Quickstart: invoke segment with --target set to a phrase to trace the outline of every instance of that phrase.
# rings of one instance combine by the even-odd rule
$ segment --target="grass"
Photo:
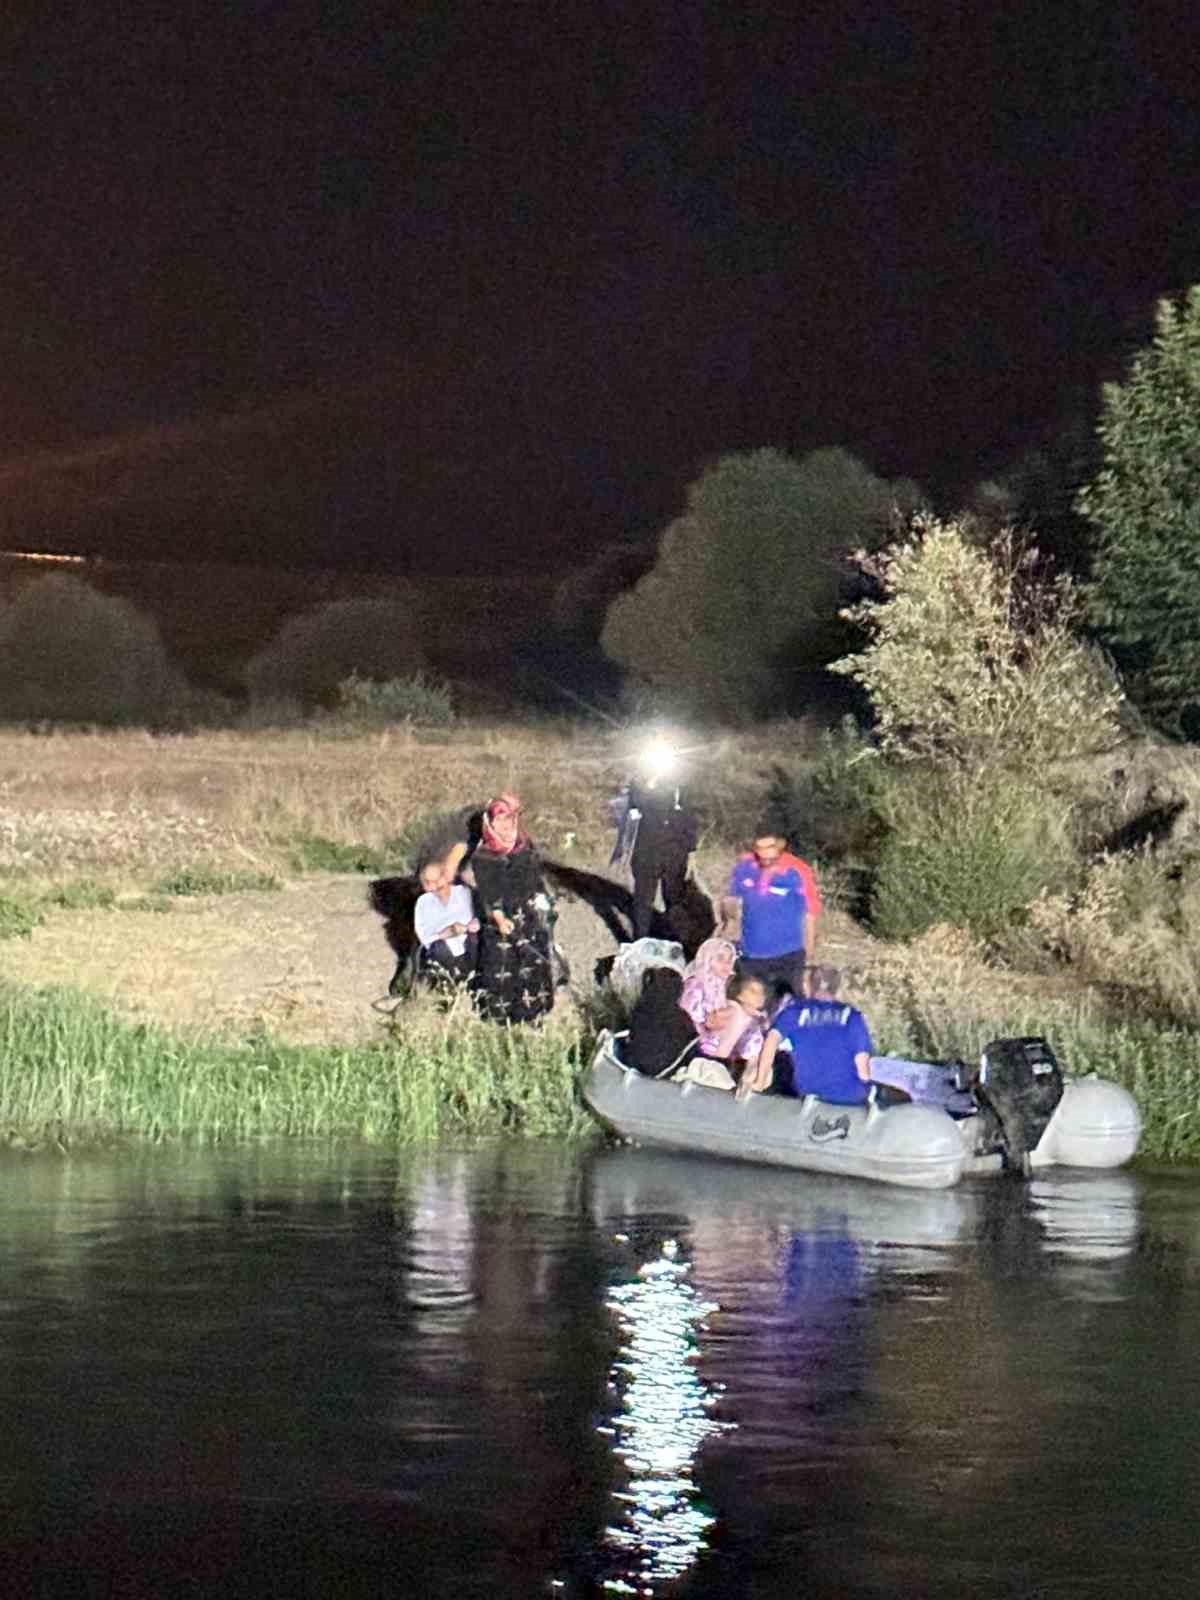
[[[117,900],[113,909],[124,912],[147,912],[160,914],[172,912],[176,908],[173,901],[169,896],[146,894],[139,894]]]
[[[387,849],[375,847],[360,841],[346,842],[318,835],[300,834],[287,844],[288,863],[298,873],[328,872],[339,873],[354,872],[374,874],[384,873],[393,857]]]
[[[43,913],[35,902],[23,896],[5,893],[0,895],[0,940],[27,938],[43,919]]]
[[[541,1030],[501,1030],[468,1017],[421,1015],[419,1025],[383,1043],[351,1049],[285,1045],[264,1034],[239,1042],[174,1037],[156,1027],[120,1021],[98,1004],[66,990],[21,991],[0,989],[0,1136],[23,1148],[121,1139],[219,1141],[288,1136],[315,1138],[352,1136],[370,1140],[427,1141],[446,1136],[528,1135],[576,1138],[593,1127],[576,1094],[576,1077],[590,1043],[579,1027],[567,1021]]]
[[[576,1087],[593,1045],[591,1030],[576,1019],[556,1020],[543,1029],[499,1029],[454,1006],[441,1013],[431,1004],[403,1008],[391,1040],[354,1049],[286,1045],[264,1033],[239,1041],[176,1037],[156,1027],[121,1021],[92,1000],[64,990],[25,991],[0,989],[0,1138],[19,1148],[75,1145],[127,1139],[208,1143],[287,1137],[429,1142],[441,1138],[510,1135],[575,1139],[595,1131]],[[955,1044],[969,1058],[994,1036],[1047,1032],[1068,1072],[1095,1072],[1120,1082],[1135,1095],[1144,1118],[1141,1159],[1200,1162],[1200,1034],[1133,1023],[1121,1025],[1026,1005],[997,1016],[961,1018]],[[898,1012],[890,1012],[877,1032],[877,1048],[899,1053],[918,1051],[913,1030]]]
[[[231,894],[247,892],[273,892],[281,887],[280,880],[273,873],[236,871],[221,869],[205,863],[183,866],[164,876],[154,885],[153,893],[159,896],[186,897]]]

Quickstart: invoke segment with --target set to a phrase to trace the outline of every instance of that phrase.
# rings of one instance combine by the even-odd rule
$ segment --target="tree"
[[[725,455],[688,488],[684,513],[664,531],[654,568],[632,589],[611,605],[602,638],[603,647],[631,676],[702,709],[732,715],[758,711],[786,696],[788,672],[823,663],[835,651],[848,552],[856,547],[876,548],[919,497],[911,483],[888,485],[851,454],[839,448],[821,449],[797,460],[774,448]]]
[[[1045,432],[1039,442],[993,476],[974,485],[968,496],[968,507],[973,517],[996,533],[1009,526],[1035,529],[1039,553],[1078,579],[1089,577],[1092,553],[1091,529],[1076,507],[1081,486],[1097,472],[1101,457],[1092,419],[1081,407]]]
[[[1101,470],[1079,492],[1078,507],[1095,529],[1094,581],[1089,594],[1091,616],[1130,669],[1132,688],[1149,712],[1175,730],[1194,731],[1200,723],[1200,284],[1176,302],[1165,298],[1157,304],[1154,341],[1135,356],[1125,382],[1105,385],[1099,431],[1103,454]]]
[[[595,553],[590,560],[569,572],[556,586],[551,607],[550,620],[555,633],[587,647],[597,646],[602,636],[608,611],[617,596],[636,585],[654,565],[656,552],[654,542],[629,542],[608,543]]]
[[[55,720],[109,724],[132,723],[156,724],[165,717],[184,686],[167,657],[156,623],[123,598],[99,592],[74,575],[55,572],[27,586],[0,614],[0,716],[27,721]]]
[[[875,712],[878,744],[884,755],[901,760],[922,760],[975,775],[1004,770],[1043,773],[1048,764],[1110,745],[1117,736],[1122,690],[1111,666],[1099,650],[1078,635],[1082,602],[1069,576],[1046,579],[1038,576],[1036,549],[1022,547],[1011,529],[982,547],[966,525],[922,515],[903,539],[874,556],[864,553],[858,561],[878,587],[877,595],[848,609],[845,615],[871,637],[865,649],[833,663],[830,670],[854,679],[868,692]]]
[[[246,679],[253,700],[295,699],[307,707],[336,704],[340,685],[353,675],[378,682],[409,676],[424,667],[420,622],[410,601],[366,598],[331,602],[288,619],[275,640],[246,665]]]

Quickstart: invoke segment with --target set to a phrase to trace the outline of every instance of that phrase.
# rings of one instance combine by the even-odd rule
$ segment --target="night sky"
[[[309,0],[144,0],[126,5],[12,2],[0,24],[3,94],[0,544],[176,560],[204,557],[416,570],[558,566],[613,539],[652,535],[678,510],[685,485],[719,452],[753,446],[847,445],[884,476],[908,475],[943,498],[1006,461],[1093,397],[1145,329],[1154,297],[1200,278],[1200,26],[1190,5],[1063,3],[704,5],[699,0],[497,5]]]

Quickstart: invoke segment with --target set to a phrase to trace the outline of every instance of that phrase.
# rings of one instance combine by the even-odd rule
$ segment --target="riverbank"
[[[371,875],[407,870],[413,849],[438,813],[506,786],[523,791],[535,837],[550,856],[570,866],[603,872],[611,839],[602,803],[621,778],[626,749],[579,723],[349,733],[334,728],[156,738],[140,733],[0,734],[0,1038],[0,1136],[24,1146],[124,1137],[213,1140],[284,1135],[417,1139],[509,1133],[573,1138],[590,1127],[573,1087],[595,1039],[594,960],[614,947],[612,935],[584,902],[563,897],[558,934],[571,964],[572,984],[547,1028],[506,1032],[424,1003],[380,1014],[393,959],[365,893]],[[1047,1033],[1068,1071],[1112,1075],[1136,1093],[1147,1125],[1142,1153],[1154,1159],[1200,1160],[1200,1041],[1191,1030],[1160,1026],[1067,974],[1021,973],[990,966],[967,937],[941,928],[904,946],[879,943],[849,913],[845,863],[820,864],[830,906],[821,931],[821,952],[844,969],[846,993],[868,1013],[879,1049],[929,1058],[973,1054],[991,1038],[1011,1033]],[[758,735],[717,734],[701,749],[696,786],[707,823],[696,862],[702,881],[719,884],[744,827],[755,824],[781,748],[793,772],[819,755],[819,735],[802,725]]]
[[[595,1047],[595,1027],[569,1002],[543,1027],[505,1031],[480,1021],[458,1004],[445,1011],[426,1001],[414,1002],[378,1042],[358,1045],[300,1046],[262,1032],[238,1039],[184,1035],[122,1019],[101,1003],[74,991],[0,989],[0,1142],[22,1150],[139,1140],[208,1143],[288,1137],[307,1139],[352,1138],[403,1143],[510,1135],[571,1140],[593,1136],[596,1127],[579,1099],[579,1079]],[[1068,1071],[1109,1076],[1133,1092],[1143,1113],[1142,1160],[1200,1161],[1200,1063],[1194,1037],[1135,1024],[1113,1025],[1066,1004],[1048,1007],[1027,1002],[986,1017],[961,1015],[955,1020],[959,1047],[968,1058],[990,1038],[1009,1034],[1048,1033]],[[873,1018],[877,1047],[883,1052],[916,1054],[914,1017],[899,992],[876,988]]]

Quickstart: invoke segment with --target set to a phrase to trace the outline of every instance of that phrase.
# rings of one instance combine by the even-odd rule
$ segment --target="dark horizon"
[[[0,29],[10,159],[0,184],[8,297],[0,422],[5,546],[93,550],[112,559],[212,560],[394,572],[559,569],[615,540],[653,538],[680,509],[684,490],[710,460],[735,449],[845,446],[883,477],[912,477],[944,508],[1064,422],[1095,411],[1101,379],[1118,375],[1160,295],[1200,278],[1200,101],[1191,64],[1200,24],[1189,9],[1110,16],[1078,3],[995,16],[934,3],[905,14],[819,4],[797,20],[767,8],[731,15],[690,5],[524,8],[518,25],[492,7],[356,3],[334,18],[314,0],[111,17],[69,1],[20,7]]]

